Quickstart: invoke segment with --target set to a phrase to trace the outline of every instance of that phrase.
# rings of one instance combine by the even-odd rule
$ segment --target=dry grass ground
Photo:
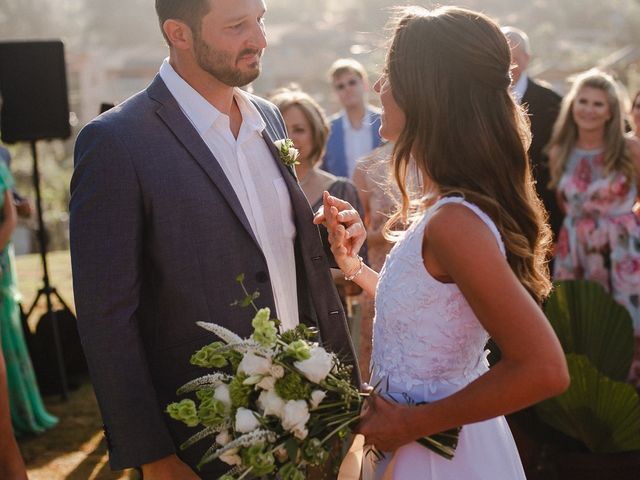
[[[79,388],[70,392],[68,401],[62,402],[58,396],[45,398],[45,402],[49,411],[60,419],[60,423],[53,429],[39,436],[20,439],[19,444],[27,465],[29,480],[131,480],[137,477],[133,472],[111,472],[108,466],[106,445],[102,432],[102,424],[92,387],[87,379]],[[42,283],[42,270],[40,257],[36,255],[17,256],[17,267],[20,290],[23,296],[23,306],[29,309]],[[67,305],[73,309],[70,260],[68,252],[53,252],[47,256],[51,284],[56,288]],[[33,314],[28,318],[32,329],[46,307],[42,298]]]

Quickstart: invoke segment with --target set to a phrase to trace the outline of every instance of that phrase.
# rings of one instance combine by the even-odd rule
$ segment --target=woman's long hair
[[[406,124],[396,143],[393,156],[394,175],[402,195],[402,206],[387,225],[387,234],[400,223],[407,223],[411,204],[406,186],[406,178],[413,162],[425,177],[424,195],[429,195],[430,182],[439,196],[460,195],[477,205],[492,218],[501,234],[506,248],[508,262],[520,281],[539,303],[548,295],[551,285],[548,274],[547,259],[551,238],[544,208],[536,193],[527,154],[530,138],[527,115],[515,103],[509,91],[511,55],[507,41],[496,24],[482,14],[461,8],[445,7],[430,11],[420,7],[402,9],[387,57],[386,68],[394,98],[405,114]]]
[[[624,110],[622,106],[622,95],[614,79],[609,75],[601,71],[593,69],[583,73],[576,77],[568,94],[564,97],[558,117],[554,125],[552,136],[548,148],[556,148],[558,153],[551,158],[550,169],[550,188],[555,188],[558,184],[567,164],[571,151],[575,148],[579,133],[572,111],[574,102],[581,89],[589,87],[601,90],[606,94],[612,118],[605,123],[604,144],[605,173],[622,172],[629,179],[634,179],[634,163],[627,147],[624,135]]]

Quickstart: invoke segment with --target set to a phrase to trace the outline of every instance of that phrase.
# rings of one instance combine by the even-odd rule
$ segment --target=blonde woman
[[[329,133],[329,125],[323,110],[311,96],[295,87],[280,89],[273,94],[270,99],[279,109],[283,117],[289,136],[299,152],[298,163],[295,167],[300,186],[314,211],[318,210],[322,204],[322,195],[325,190],[340,198],[344,198],[348,201],[363,215],[363,212],[356,187],[349,179],[335,176],[321,169],[320,164],[324,154]],[[343,282],[343,275],[334,276],[340,296],[344,304],[347,296],[360,293],[360,289],[349,283]],[[327,231],[322,226],[320,230],[324,245],[329,245],[326,241]]]
[[[640,350],[640,256],[640,218],[632,211],[638,199],[638,186],[640,182],[640,141],[632,136],[624,136],[624,111],[621,94],[613,78],[603,72],[592,70],[579,75],[574,81],[571,90],[564,99],[549,146],[552,187],[556,189],[559,201],[566,214],[556,247],[554,270],[554,279],[584,279],[598,282],[628,309],[633,319],[637,338],[636,361],[630,377],[636,386],[640,386],[640,372],[638,365]]]

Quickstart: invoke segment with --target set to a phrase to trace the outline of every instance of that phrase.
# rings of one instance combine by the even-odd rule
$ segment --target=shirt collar
[[[221,117],[225,115],[212,105],[176,72],[166,58],[161,65],[159,73],[162,79],[182,110],[200,134],[206,132]],[[243,125],[254,131],[260,132],[265,129],[266,125],[256,106],[251,102],[249,94],[238,88],[234,88],[234,97],[242,114]]]
[[[342,119],[343,127],[346,131],[351,132],[361,132],[369,128],[370,123],[371,125],[372,112],[369,111],[369,109],[366,109],[362,122],[361,128],[355,129],[352,125],[348,117],[346,110],[343,110],[342,115]]]
[[[512,87],[512,91],[517,101],[517,103],[521,103],[524,95],[526,91],[528,84],[528,76],[526,72],[522,72],[516,84]]]

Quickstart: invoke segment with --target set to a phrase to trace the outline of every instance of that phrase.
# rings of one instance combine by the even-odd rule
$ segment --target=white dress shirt
[[[374,147],[373,142],[372,122],[370,114],[366,111],[360,128],[354,128],[349,120],[347,113],[345,112],[342,118],[342,125],[344,133],[345,153],[347,161],[348,174],[348,178],[352,177],[357,161],[364,156],[372,151]]]
[[[284,179],[261,134],[267,125],[247,93],[238,88],[234,89],[234,98],[243,117],[237,140],[230,130],[230,117],[218,110],[181,78],[165,58],[160,70],[160,76],[184,113],[198,132],[222,168],[237,196],[266,259],[278,317],[282,323],[281,330],[287,330],[299,324],[294,246],[294,240],[296,233],[290,196]],[[236,274],[251,272],[229,272],[229,279],[218,279],[232,288]]]

